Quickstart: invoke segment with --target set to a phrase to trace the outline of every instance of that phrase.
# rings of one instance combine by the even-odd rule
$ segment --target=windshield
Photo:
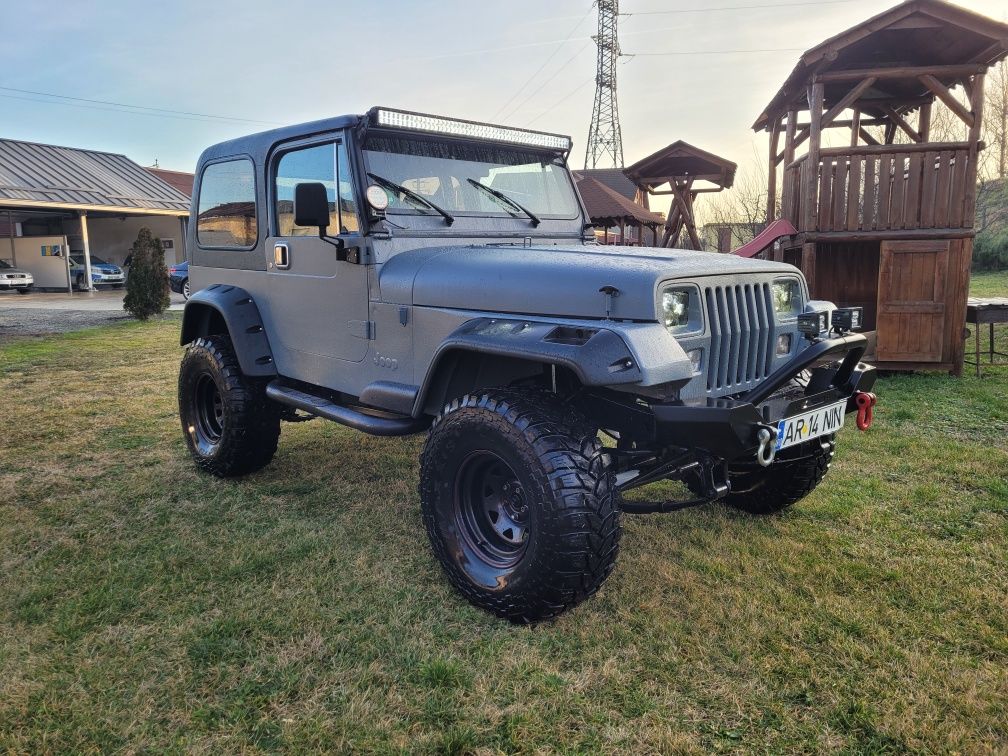
[[[105,265],[109,264],[104,260],[94,255],[90,255],[91,265]],[[71,258],[72,262],[77,265],[84,265],[84,259],[82,255],[72,255]]]
[[[539,217],[569,219],[577,217],[579,209],[568,174],[560,157],[511,147],[488,144],[456,143],[409,137],[372,135],[367,139],[364,152],[370,172],[421,196],[453,215],[526,216],[492,194],[473,186],[473,181],[493,189],[518,203]],[[389,199],[389,212],[418,213],[416,201],[385,186]]]
[[[4,268],[8,269],[13,268],[13,266],[5,261],[1,259],[0,260],[0,268]]]

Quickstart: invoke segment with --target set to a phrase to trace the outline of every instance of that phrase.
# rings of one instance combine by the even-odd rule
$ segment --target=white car
[[[34,280],[32,274],[28,272],[14,267],[9,263],[0,258],[0,291],[16,291],[20,294],[26,294],[30,292],[34,284]]]
[[[91,255],[91,286],[108,285],[120,289],[125,283],[125,276],[121,267],[115,264],[106,261],[94,255]],[[78,254],[71,254],[71,273],[76,289],[80,290],[86,288],[85,262],[83,256]]]

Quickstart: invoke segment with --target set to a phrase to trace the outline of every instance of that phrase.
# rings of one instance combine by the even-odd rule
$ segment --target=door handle
[[[274,247],[274,264],[275,268],[285,270],[289,268],[290,262],[289,246],[285,243],[276,243]]]

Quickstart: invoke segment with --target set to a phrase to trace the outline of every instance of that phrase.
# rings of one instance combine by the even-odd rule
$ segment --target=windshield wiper
[[[421,195],[409,189],[390,180],[372,173],[366,173],[372,180],[388,189],[401,193],[407,197],[428,207],[442,216],[445,220],[447,225],[452,225],[455,218],[446,211]]]
[[[533,227],[538,227],[541,222],[539,218],[529,210],[507,195],[468,176],[467,181],[476,187],[488,193],[493,197],[506,203],[517,210],[526,214],[530,220]]]

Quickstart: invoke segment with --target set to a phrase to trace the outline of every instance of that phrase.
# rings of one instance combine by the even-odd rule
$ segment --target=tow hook
[[[875,394],[868,392],[857,391],[855,397],[855,403],[857,407],[857,417],[856,422],[859,430],[864,431],[870,428],[873,423],[873,409],[877,402],[877,398]]]
[[[774,462],[776,451],[776,436],[770,428],[766,427],[761,427],[757,434],[757,438],[759,445],[756,454],[756,459],[759,464],[764,467],[768,467]]]

